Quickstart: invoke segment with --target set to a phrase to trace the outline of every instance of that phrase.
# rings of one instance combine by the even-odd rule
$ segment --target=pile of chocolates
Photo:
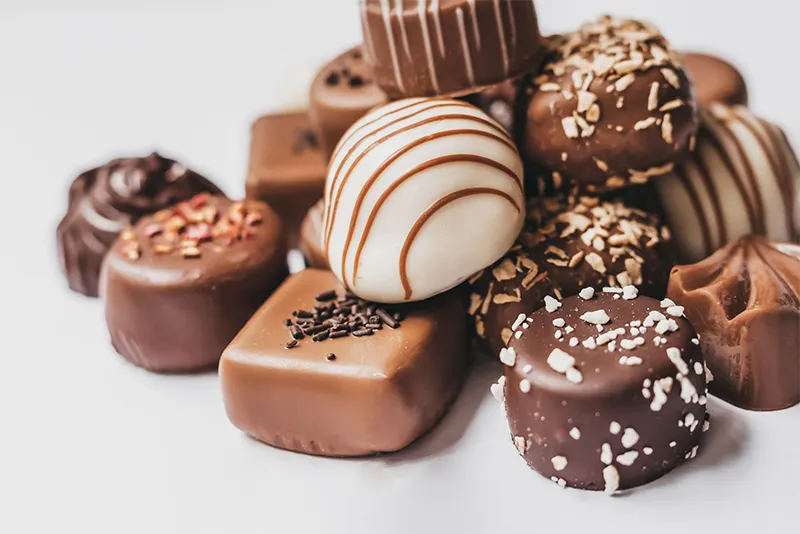
[[[652,23],[606,16],[563,35],[541,36],[534,2],[458,0],[390,3],[368,0],[360,2],[364,43],[333,58],[310,86],[308,111],[262,116],[253,125],[246,200],[230,201],[208,180],[159,155],[116,160],[79,176],[70,188],[67,214],[58,229],[59,255],[71,289],[103,299],[112,345],[129,362],[156,372],[191,372],[218,366],[226,413],[236,428],[272,446],[310,454],[341,457],[389,453],[407,446],[437,424],[457,397],[474,349],[503,363],[504,372],[491,391],[504,405],[513,445],[531,468],[561,486],[614,493],[651,482],[696,456],[709,423],[708,393],[748,410],[779,410],[800,403],[800,226],[797,219],[800,167],[782,130],[748,110],[745,80],[731,64],[710,55],[678,52]],[[287,251],[299,248],[309,268],[288,276]]]

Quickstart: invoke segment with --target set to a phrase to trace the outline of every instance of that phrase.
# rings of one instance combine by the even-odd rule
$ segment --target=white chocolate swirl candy
[[[778,241],[798,241],[798,223],[795,211],[800,181],[800,169],[792,149],[782,131],[774,125],[756,116],[746,108],[714,104],[701,112],[702,121],[694,154],[672,174],[655,181],[683,261],[693,263],[705,258],[726,244],[748,234],[763,235]]]
[[[325,207],[322,245],[334,273],[344,286],[364,299],[390,303],[423,300],[454,287],[476,272],[502,257],[514,243],[525,219],[525,200],[522,162],[515,146],[504,129],[479,109],[460,101],[415,98],[397,101],[374,110],[355,123],[343,137],[332,157],[325,188]]]

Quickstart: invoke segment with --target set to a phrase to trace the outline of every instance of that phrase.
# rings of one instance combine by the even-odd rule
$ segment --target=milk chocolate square
[[[326,172],[327,163],[320,149],[318,139],[306,112],[267,115],[260,117],[252,126],[249,168],[246,184],[246,197],[268,202],[282,217],[292,247],[296,246],[301,222],[310,207],[322,197]]]
[[[365,304],[374,313],[389,319],[370,335],[354,334],[314,341],[318,336],[311,326],[300,340],[294,338],[286,322],[301,323],[306,310],[347,301],[344,290],[331,272],[308,269],[290,277],[259,310],[224,352],[220,366],[220,376],[224,403],[228,417],[235,426],[257,439],[277,447],[310,454],[329,456],[360,456],[400,450],[431,428],[451,404],[462,383],[467,362],[464,313],[456,293],[450,292],[425,302],[388,309],[388,318],[377,305]],[[337,295],[329,302],[317,300],[333,289]],[[401,322],[390,327],[395,312]]]

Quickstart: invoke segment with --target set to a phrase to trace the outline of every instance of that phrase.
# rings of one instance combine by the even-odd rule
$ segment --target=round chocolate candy
[[[774,125],[758,117],[746,108],[713,104],[701,112],[702,124],[693,155],[673,173],[654,181],[683,261],[694,262],[701,260],[731,241],[748,234],[763,235],[775,240],[796,242],[800,236],[795,204],[800,188],[800,170],[793,150],[782,131]]]
[[[320,269],[329,270],[330,268],[327,257],[324,253],[322,246],[322,234],[324,206],[324,200],[319,200],[307,213],[301,224],[299,248],[303,255],[307,266]]]
[[[187,199],[200,192],[220,193],[219,188],[205,178],[185,168],[176,162],[154,153],[147,157],[115,159],[98,168],[85,172],[75,179],[69,190],[69,209],[57,228],[58,251],[62,270],[66,276],[71,289],[87,296],[97,297],[100,271],[103,259],[121,230],[134,223],[144,215],[150,214]]]
[[[286,252],[282,222],[270,207],[259,201],[233,202],[223,197],[201,194],[174,207],[143,218],[132,228],[124,230],[110,251],[104,264],[101,291],[105,301],[105,313],[112,344],[119,353],[135,365],[157,372],[189,372],[215,366],[225,348],[284,277]]]
[[[683,309],[671,302],[636,296],[636,289],[629,285],[613,295],[598,290],[592,298],[573,296],[524,318],[516,327],[522,335],[513,339],[500,356],[505,365],[505,404],[513,442],[530,467],[562,486],[612,493],[642,485],[660,477],[696,454],[706,418],[706,376],[702,354],[694,329],[683,316]]]
[[[554,198],[541,199],[529,206],[526,226],[513,247],[502,259],[470,280],[470,296],[469,313],[474,319],[475,331],[483,346],[495,357],[513,336],[513,324],[539,308],[551,305],[552,299],[571,296],[589,288],[601,286],[620,287],[634,284],[643,295],[660,298],[665,294],[670,270],[674,264],[674,254],[669,231],[660,224],[657,217],[619,202],[604,202],[594,198],[583,197],[570,201]]]
[[[405,99],[376,109],[355,123],[342,140],[331,162],[326,183],[323,247],[334,273],[347,288],[366,300],[388,303],[423,300],[456,286],[506,253],[519,233],[525,217],[525,200],[522,162],[509,134],[480,110],[462,101],[443,99]]]
[[[525,124],[521,125],[520,146],[529,163],[554,171],[563,179],[587,192],[597,193],[647,181],[651,177],[668,173],[690,147],[697,128],[696,106],[691,86],[677,56],[657,29],[646,23],[630,20],[604,17],[556,41],[542,71],[529,76],[523,88],[522,104],[527,111]]]
[[[744,78],[738,69],[724,59],[716,56],[698,53],[684,53],[682,57],[687,76],[694,85],[697,101],[702,106],[707,106],[713,103],[720,103],[733,106],[738,105],[746,106],[748,102],[748,91]]]
[[[353,123],[373,108],[388,102],[388,97],[375,83],[372,68],[365,60],[361,46],[357,46],[338,56],[322,68],[311,85],[310,94],[310,117],[320,135],[321,148],[326,158],[330,157],[342,136]]]
[[[361,4],[362,25],[365,51],[374,65],[377,83],[392,97],[451,95],[467,94],[527,72],[537,66],[546,51],[540,31],[534,3],[511,0],[480,1],[470,0],[445,0],[408,3],[383,0],[364,0]]]

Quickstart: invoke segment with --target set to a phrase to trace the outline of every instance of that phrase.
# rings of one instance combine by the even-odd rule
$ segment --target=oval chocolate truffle
[[[69,209],[57,228],[57,239],[60,263],[71,289],[90,297],[98,297],[98,284],[102,261],[115,239],[126,226],[133,224],[144,215],[150,214],[187,199],[200,192],[220,193],[219,188],[205,178],[173,161],[154,153],[147,157],[115,159],[98,168],[85,172],[75,179],[69,190]]]
[[[694,86],[697,100],[701,106],[707,106],[713,103],[720,103],[733,106],[738,105],[746,106],[748,102],[748,90],[743,76],[736,67],[720,57],[699,53],[684,53],[682,57],[687,75]]]
[[[506,410],[513,442],[530,467],[562,486],[612,493],[644,484],[660,477],[684,461],[696,455],[706,416],[706,379],[703,358],[694,329],[671,302],[636,296],[635,288],[628,286],[619,293],[608,294],[599,289],[588,301],[579,296],[570,297],[548,309],[541,309],[525,319],[519,327],[522,337],[512,339],[500,358],[506,364],[504,386]]]
[[[465,94],[524,73],[537,66],[545,51],[534,2],[510,0],[479,1],[469,0],[447,0],[411,2],[380,0],[365,0],[360,2],[365,50],[374,66],[377,83],[392,97],[406,97]]]
[[[552,301],[577,294],[585,289],[600,286],[622,287],[628,285],[636,285],[642,294],[660,298],[665,294],[670,270],[674,263],[674,254],[669,233],[656,217],[618,201],[604,202],[594,198],[582,197],[573,202],[555,198],[542,199],[531,203],[525,228],[514,247],[498,262],[470,280],[470,298],[469,313],[474,319],[474,328],[483,346],[495,357],[512,337],[514,325],[522,318]]]
[[[379,302],[398,302],[423,300],[454,287],[499,258],[512,246],[526,216],[522,161],[506,130],[475,107],[461,101],[444,99],[405,99],[376,109],[355,123],[342,140],[330,164],[325,190],[324,249],[333,271],[346,287],[363,298]]]
[[[702,124],[693,155],[673,173],[654,181],[656,185],[682,259],[687,262],[699,261],[731,241],[748,234],[763,235],[779,241],[797,241],[799,236],[795,202],[800,188],[800,170],[793,150],[783,132],[773,124],[756,116],[746,108],[714,104],[702,111]]]
[[[685,307],[687,316],[700,334],[701,346],[714,379],[709,386],[711,393],[742,408],[754,410],[780,410],[800,403],[800,246],[774,242],[759,236],[746,236],[728,245],[708,258],[696,264],[675,267],[671,275],[668,295],[676,302]]]
[[[123,231],[104,262],[101,292],[105,301],[105,315],[113,346],[124,357],[135,365],[157,372],[190,372],[216,365],[224,349],[285,276],[286,245],[281,221],[271,208],[260,201],[233,202],[223,197],[201,194],[174,207],[143,218],[134,227]]]
[[[322,68],[312,83],[310,91],[310,106],[309,115],[320,136],[321,149],[326,160],[330,157],[342,136],[353,123],[373,108],[388,102],[388,97],[375,83],[372,67],[365,60],[361,46],[357,46],[339,55]]]
[[[560,177],[590,193],[597,193],[647,181],[653,176],[666,174],[687,151],[697,130],[696,106],[691,86],[677,56],[661,33],[649,24],[633,20],[604,17],[557,41],[542,71],[529,77],[523,103],[527,115],[520,141],[522,152],[530,163],[559,173]]]

